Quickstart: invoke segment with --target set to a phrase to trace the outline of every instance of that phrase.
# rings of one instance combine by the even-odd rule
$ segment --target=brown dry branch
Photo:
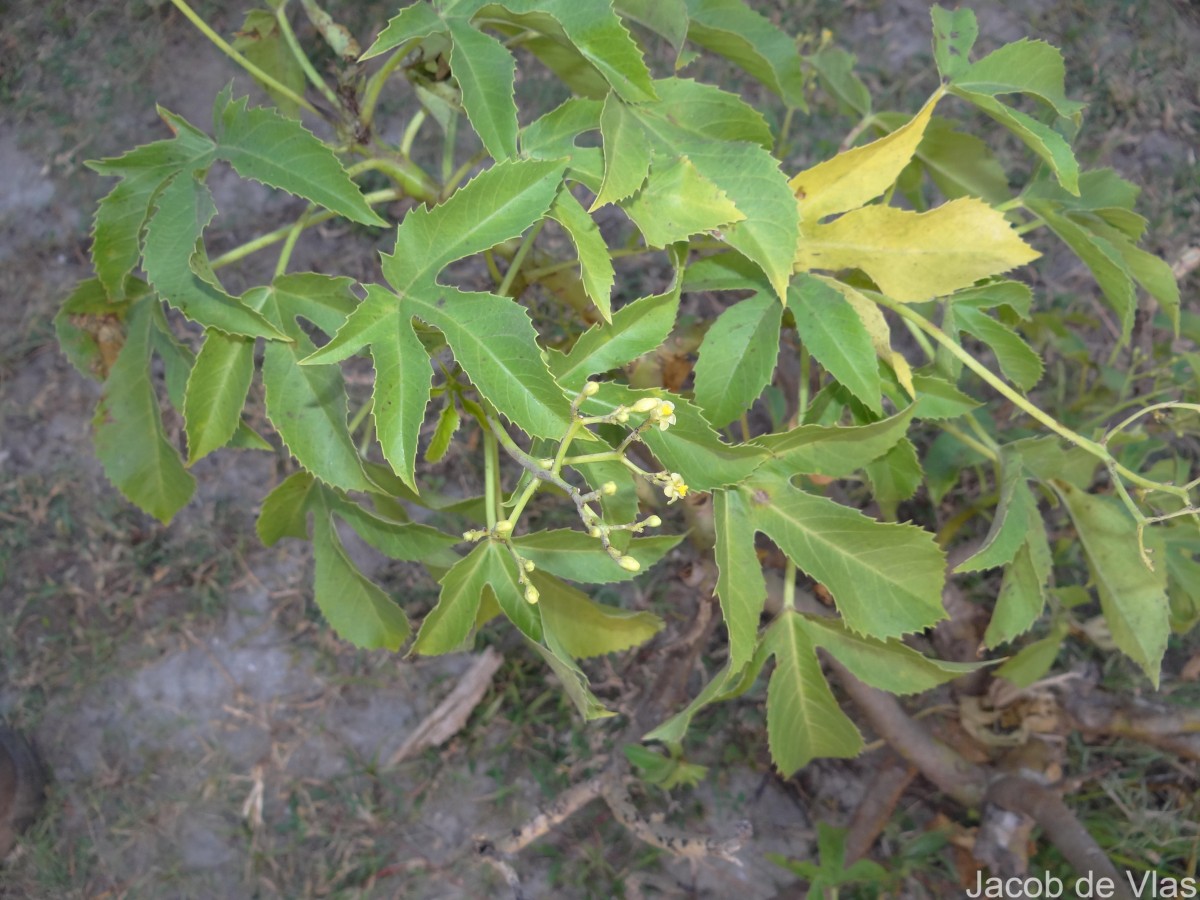
[[[968,762],[952,749],[936,740],[921,723],[911,718],[893,696],[864,684],[837,661],[830,659],[830,665],[845,689],[876,732],[885,739],[894,751],[918,768],[923,775],[945,793],[965,807],[984,810],[988,804],[1029,816],[1040,825],[1046,837],[1078,871],[1111,877],[1120,897],[1129,898],[1124,881],[1091,836],[1053,790],[1025,777],[998,773],[994,769]]]
[[[1171,707],[1139,699],[1123,699],[1114,697],[1102,691],[1069,690],[1060,692],[1062,706],[1069,716],[1074,727],[1090,738],[1111,736],[1128,737],[1159,748],[1189,760],[1200,761],[1200,710]]]
[[[883,751],[887,754],[864,792],[863,798],[856,809],[849,824],[845,845],[845,861],[848,866],[867,855],[890,819],[904,792],[918,774],[917,768],[890,751]]]

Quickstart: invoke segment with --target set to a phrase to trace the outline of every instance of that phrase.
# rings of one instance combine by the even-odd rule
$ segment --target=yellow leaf
[[[851,149],[796,175],[789,183],[798,199],[802,223],[809,226],[829,215],[857,208],[885,192],[895,181],[912,158],[930,120],[934,107],[945,91],[940,88],[912,120],[888,135],[869,144]]]
[[[976,198],[961,198],[921,214],[884,206],[871,206],[851,211],[829,224],[812,226],[800,242],[795,264],[796,271],[861,269],[890,297],[901,302],[922,302],[972,285],[976,280],[1006,272],[1041,255],[1017,235],[1003,215]]]

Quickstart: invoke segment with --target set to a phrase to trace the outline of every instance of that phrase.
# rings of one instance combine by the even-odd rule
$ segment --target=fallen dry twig
[[[503,662],[503,656],[489,646],[475,660],[448,695],[438,705],[413,731],[388,762],[388,767],[394,767],[407,758],[428,748],[439,746],[459,732],[465,725],[471,714],[486,692],[493,676]]]

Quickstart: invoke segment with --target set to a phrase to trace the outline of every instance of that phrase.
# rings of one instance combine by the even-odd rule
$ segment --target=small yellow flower
[[[677,473],[671,473],[661,480],[665,496],[668,498],[668,504],[672,503],[687,496],[689,489],[682,476]]]
[[[675,407],[671,401],[662,401],[658,406],[654,413],[653,417],[656,421],[660,430],[665,431],[671,425],[676,424],[676,416],[674,415]]]

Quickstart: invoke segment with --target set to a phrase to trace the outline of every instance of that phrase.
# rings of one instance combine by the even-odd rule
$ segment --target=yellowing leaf
[[[1003,215],[975,198],[961,198],[922,214],[884,206],[871,206],[849,212],[829,224],[811,226],[799,246],[795,266],[798,271],[860,268],[866,272],[885,294],[900,302],[922,302],[972,285],[976,280],[1006,272],[1041,255],[1018,236]]]
[[[798,199],[803,224],[810,225],[828,215],[854,209],[883,194],[894,182],[911,160],[930,120],[934,108],[944,92],[940,88],[910,122],[888,135],[864,146],[851,149],[796,175],[789,183]]]

